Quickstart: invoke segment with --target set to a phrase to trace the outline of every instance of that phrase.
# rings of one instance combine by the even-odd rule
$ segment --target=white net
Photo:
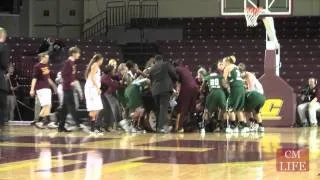
[[[246,8],[244,9],[244,13],[246,18],[247,26],[250,27],[256,27],[258,25],[257,21],[258,17],[262,14],[263,10],[264,9],[260,7],[258,8]]]

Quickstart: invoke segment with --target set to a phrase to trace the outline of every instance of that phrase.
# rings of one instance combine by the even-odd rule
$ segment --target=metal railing
[[[107,33],[106,13],[106,12],[107,11],[104,11],[93,17],[89,20],[83,24],[82,25],[82,31],[83,29],[81,36],[82,37],[86,39],[99,35],[102,35]]]
[[[107,2],[106,13],[107,11],[107,22],[108,28],[110,28],[120,26],[127,24],[127,15],[126,2],[124,1],[115,1],[111,2]]]
[[[106,10],[100,13],[89,20],[82,25],[82,37],[86,39],[96,36],[107,35],[107,33],[110,28],[122,26],[129,26],[132,19],[144,19],[141,22],[141,26],[157,23],[158,17],[158,0],[121,0],[117,1],[107,2],[106,6]]]

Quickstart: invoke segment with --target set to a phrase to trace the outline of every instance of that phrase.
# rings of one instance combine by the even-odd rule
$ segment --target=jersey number
[[[219,79],[211,79],[210,82],[210,87],[213,88],[220,88],[220,84]]]
[[[242,81],[241,75],[239,70],[237,68],[236,73],[236,80]]]

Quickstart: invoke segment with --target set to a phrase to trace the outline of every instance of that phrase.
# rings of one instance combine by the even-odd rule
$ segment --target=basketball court
[[[109,134],[99,138],[87,137],[84,133],[57,134],[55,130],[48,130],[42,131],[36,130],[31,127],[10,127],[9,133],[13,138],[8,142],[0,144],[1,148],[0,171],[3,179],[91,179],[124,179],[136,180],[147,179],[183,179],[187,180],[204,179],[268,179],[272,180],[279,179],[315,179],[319,179],[318,175],[320,167],[319,157],[320,153],[319,133],[318,128],[303,128],[299,129],[285,128],[267,128],[265,134],[238,134],[208,133],[202,138],[199,133],[185,134],[138,134],[134,135],[124,134]],[[277,152],[280,148],[309,148],[309,172],[277,172]]]

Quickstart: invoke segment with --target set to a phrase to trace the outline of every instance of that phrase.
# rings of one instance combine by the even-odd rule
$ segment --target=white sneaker
[[[247,127],[243,127],[240,131],[240,133],[246,133],[250,132],[250,129]]]
[[[124,131],[126,132],[130,132],[130,128],[126,119],[124,119],[120,121],[119,124]]]
[[[232,133],[233,131],[234,130],[229,127],[228,126],[225,130],[225,133]]]
[[[168,132],[171,132],[173,128],[173,126],[168,126]]]
[[[240,128],[236,127],[235,128],[234,127],[232,131],[234,132],[232,133],[239,133],[239,129]]]
[[[98,130],[95,130],[94,133],[98,136],[103,136],[104,134],[104,133]]]
[[[203,127],[200,131],[201,134],[205,134],[206,132],[204,128]]]
[[[41,129],[45,129],[43,122],[36,122],[35,125],[36,128]]]
[[[139,132],[136,128],[132,127],[134,128],[131,128],[131,133],[139,133]]]
[[[264,127],[259,126],[258,131],[259,132],[264,132]]]
[[[55,122],[51,122],[46,126],[50,129],[54,129],[58,128],[58,124],[57,126]]]
[[[80,124],[80,128],[83,129],[87,128],[87,126],[83,124]]]
[[[218,127],[212,132],[220,132],[221,131],[220,127]]]
[[[67,130],[72,131],[78,131],[79,129],[79,127],[77,126],[68,126],[70,127],[66,128]]]
[[[89,128],[88,127],[84,127],[82,128],[81,128],[84,133],[90,134],[91,132]]]

